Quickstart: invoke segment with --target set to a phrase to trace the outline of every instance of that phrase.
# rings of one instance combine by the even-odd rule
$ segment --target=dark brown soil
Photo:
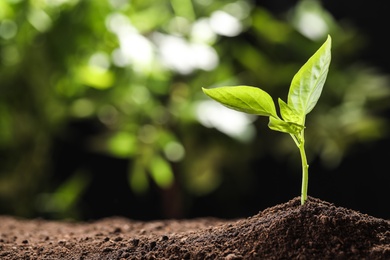
[[[40,220],[27,220],[4,216],[0,218],[0,259],[203,259],[348,259],[390,259],[390,221],[373,217],[323,201],[310,197],[304,206],[300,206],[300,198],[298,197],[290,201],[267,209],[254,216],[245,219],[227,220],[207,218],[188,220],[170,220],[143,222],[114,217],[92,222],[75,223]]]

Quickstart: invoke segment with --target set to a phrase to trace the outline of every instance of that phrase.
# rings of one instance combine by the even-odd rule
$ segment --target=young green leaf
[[[280,110],[280,113],[284,121],[299,124],[301,120],[300,116],[296,113],[297,112],[281,99],[279,97],[278,101]]]
[[[290,122],[286,122],[280,119],[270,117],[268,127],[272,130],[273,130],[286,133],[295,135],[299,135],[304,128],[304,126],[294,123]]]
[[[245,86],[227,86],[225,87],[221,87],[210,89],[202,88],[203,92],[207,95],[225,106],[238,111],[253,114],[265,116],[270,116],[278,118],[276,111],[275,105],[270,95],[266,92],[260,89],[255,87]]]
[[[331,38],[328,34],[327,40],[325,42],[316,52],[301,68],[293,78],[288,95],[288,105],[296,110],[296,111],[300,116],[301,120],[300,124],[304,124],[304,118],[315,106],[321,94],[327,75],[331,58]]]

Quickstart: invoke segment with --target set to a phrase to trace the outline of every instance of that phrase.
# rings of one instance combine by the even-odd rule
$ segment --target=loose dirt
[[[0,216],[0,259],[144,259],[224,259],[228,260],[249,259],[390,259],[390,221],[374,217],[328,203],[319,199],[310,197],[304,206],[300,206],[300,198],[297,197],[286,203],[274,206],[246,219],[227,220],[211,218],[203,218],[187,220],[168,220],[141,222],[119,217],[114,217],[88,222],[51,221],[40,219],[23,219],[7,216]]]

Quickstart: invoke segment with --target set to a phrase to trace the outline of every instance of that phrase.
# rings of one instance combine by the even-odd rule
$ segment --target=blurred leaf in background
[[[168,191],[176,197],[187,197],[178,202],[176,212],[183,212],[193,197],[209,195],[224,183],[223,168],[237,169],[234,178],[242,181],[254,170],[245,166],[249,161],[271,153],[277,158],[292,154],[295,150],[289,139],[276,136],[263,140],[261,132],[267,130],[257,123],[257,118],[230,111],[211,102],[202,94],[201,87],[241,84],[259,86],[274,96],[283,97],[292,77],[328,34],[334,39],[332,65],[322,98],[307,124],[311,130],[307,137],[308,153],[320,158],[326,167],[337,167],[355,143],[387,137],[387,121],[379,114],[389,107],[389,80],[367,64],[359,64],[354,57],[364,45],[364,37],[354,27],[339,25],[317,0],[303,0],[283,15],[276,17],[268,10],[248,0],[221,1],[193,0],[130,1],[122,0],[92,1],[82,0],[31,1],[7,0],[0,3],[0,212],[24,216],[49,215],[81,217],[76,212],[84,190],[93,183],[96,173],[82,167],[70,170],[60,181],[51,181],[57,179],[52,152],[57,144],[54,140],[65,136],[78,142],[88,151],[128,160],[128,188],[139,197],[150,192],[150,185],[156,185],[163,191]],[[69,126],[74,122],[88,122],[96,120],[100,126],[99,131],[79,140]],[[53,207],[53,203],[63,203],[62,207]],[[64,162],[71,158],[59,158]],[[114,178],[110,172],[106,178]],[[278,142],[278,147],[269,145]],[[177,214],[168,212],[166,216]]]

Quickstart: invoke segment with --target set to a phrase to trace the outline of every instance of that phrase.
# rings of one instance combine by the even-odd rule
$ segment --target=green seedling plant
[[[308,179],[308,166],[305,148],[305,122],[306,116],[315,106],[322,92],[327,76],[331,59],[331,37],[328,35],[327,39],[319,49],[308,60],[299,70],[293,78],[288,92],[287,103],[278,97],[280,116],[277,114],[275,104],[271,96],[266,92],[260,88],[249,86],[226,86],[207,89],[202,87],[203,92],[210,97],[225,106],[238,111],[263,116],[269,116],[269,122],[268,127],[272,130],[279,131],[290,135],[298,148],[300,153],[302,169],[301,206],[307,201]]]

